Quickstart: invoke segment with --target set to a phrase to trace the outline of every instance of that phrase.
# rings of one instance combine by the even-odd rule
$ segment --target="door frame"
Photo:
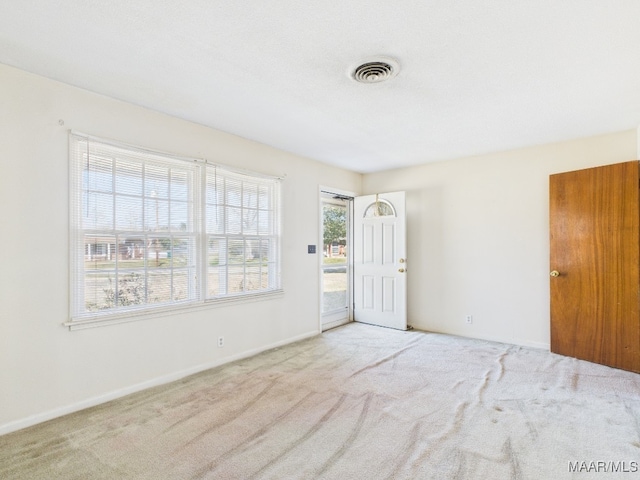
[[[316,250],[318,255],[318,302],[318,330],[321,331],[327,330],[353,321],[353,199],[357,194],[353,192],[331,187],[320,185],[318,193],[318,204],[317,206],[319,231],[318,246]],[[323,198],[326,194],[340,196],[349,199],[347,210],[347,253],[348,283],[347,288],[348,292],[348,305],[346,317],[342,317],[323,323],[323,313],[322,309],[323,295],[323,246],[323,218],[322,214]]]

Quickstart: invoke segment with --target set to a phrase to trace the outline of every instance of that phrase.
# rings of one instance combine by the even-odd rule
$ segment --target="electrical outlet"
[[[473,322],[473,316],[471,315],[466,315],[465,320],[466,318],[466,324],[472,324]]]
[[[219,338],[218,336],[217,345],[219,347],[224,347],[224,337],[220,336]]]

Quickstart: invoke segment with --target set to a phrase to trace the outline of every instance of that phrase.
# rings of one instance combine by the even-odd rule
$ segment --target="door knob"
[[[550,276],[552,277],[556,277],[560,276],[560,273],[556,270],[554,270],[550,272]]]
[[[405,272],[405,269],[404,268],[400,268],[398,271],[398,272],[403,273]]]

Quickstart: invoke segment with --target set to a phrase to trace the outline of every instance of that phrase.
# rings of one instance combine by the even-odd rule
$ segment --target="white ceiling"
[[[640,0],[328,0],[309,2],[294,0],[2,0],[0,7],[0,62],[86,89],[258,141],[311,158],[363,173],[635,128],[640,124]],[[382,84],[357,84],[348,75],[350,68],[377,54],[394,57],[402,68],[397,76]]]

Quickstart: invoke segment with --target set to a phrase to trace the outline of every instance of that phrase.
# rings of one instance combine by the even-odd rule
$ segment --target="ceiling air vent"
[[[360,65],[353,70],[352,78],[361,83],[377,83],[382,82],[391,78],[397,74],[399,69],[397,62],[386,58],[384,59],[377,59],[368,61]]]

